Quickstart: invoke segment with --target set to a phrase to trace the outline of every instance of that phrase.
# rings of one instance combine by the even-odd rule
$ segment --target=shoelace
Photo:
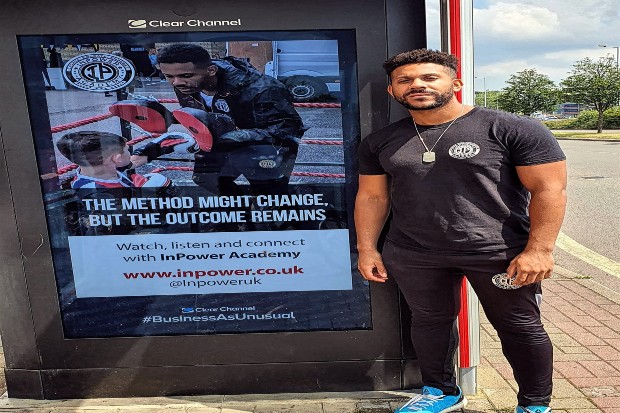
[[[544,413],[550,411],[550,409],[548,408],[539,407],[537,408],[532,409],[528,408],[525,408],[525,411],[531,413]]]
[[[412,398],[406,403],[401,407],[401,409],[409,406],[413,404],[419,405],[420,409],[430,406],[435,402],[446,396],[442,395],[436,396],[433,395],[423,394],[421,395],[417,395]]]

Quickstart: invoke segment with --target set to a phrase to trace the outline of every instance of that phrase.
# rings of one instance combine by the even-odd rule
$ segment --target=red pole
[[[459,342],[459,367],[464,368],[471,367],[469,327],[468,304],[467,280],[464,279],[461,286],[460,298],[461,306],[458,318]],[[462,54],[461,9],[461,0],[449,0],[449,37],[450,53],[456,56],[459,60],[459,65],[457,71],[457,78],[462,79]],[[460,90],[456,94],[458,100],[462,102],[462,94]]]
[[[449,0],[449,24],[450,32],[450,53],[456,56],[459,60],[459,64],[457,72],[457,78],[462,79],[462,73],[461,65],[462,55],[462,47],[461,24],[461,13],[460,0]],[[462,102],[462,95],[460,91],[456,93],[457,99]]]
[[[467,285],[467,280],[463,279],[461,286],[460,296],[461,306],[459,313],[458,320],[459,342],[459,367],[464,368],[472,367],[471,363],[470,350],[469,323],[469,318],[468,313],[469,309]]]

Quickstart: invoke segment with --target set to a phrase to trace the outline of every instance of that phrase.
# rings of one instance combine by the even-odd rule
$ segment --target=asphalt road
[[[563,234],[596,254],[592,254],[581,248],[575,248],[572,254],[561,248],[561,242],[556,249],[556,264],[562,267],[586,277],[591,277],[598,282],[620,292],[620,271],[615,276],[601,269],[620,268],[620,174],[620,142],[562,140],[560,143],[567,156],[568,172],[568,201],[567,212],[562,230]],[[616,265],[602,259],[597,254],[616,262]]]

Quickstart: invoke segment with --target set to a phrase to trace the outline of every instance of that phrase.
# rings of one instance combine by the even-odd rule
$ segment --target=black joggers
[[[505,272],[511,259],[520,253],[521,249],[489,254],[463,255],[428,254],[401,247],[388,241],[384,246],[383,259],[389,276],[394,279],[405,298],[412,313],[411,336],[420,366],[424,385],[435,387],[450,395],[456,388],[456,380],[454,368],[454,357],[458,342],[456,320],[460,306],[460,285],[465,274],[478,297],[487,317],[498,333],[504,354],[510,364],[519,387],[518,402],[520,406],[541,405],[548,406],[551,398],[553,364],[552,345],[540,319],[539,303],[541,299],[540,283],[522,287],[514,290],[506,290],[496,287],[491,280],[495,274]]]

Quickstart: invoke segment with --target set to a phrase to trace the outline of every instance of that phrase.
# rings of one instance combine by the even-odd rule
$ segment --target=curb
[[[605,142],[615,142],[620,143],[620,139],[607,139],[587,138],[574,138],[560,137],[556,137],[557,140],[574,141],[584,141]]]

